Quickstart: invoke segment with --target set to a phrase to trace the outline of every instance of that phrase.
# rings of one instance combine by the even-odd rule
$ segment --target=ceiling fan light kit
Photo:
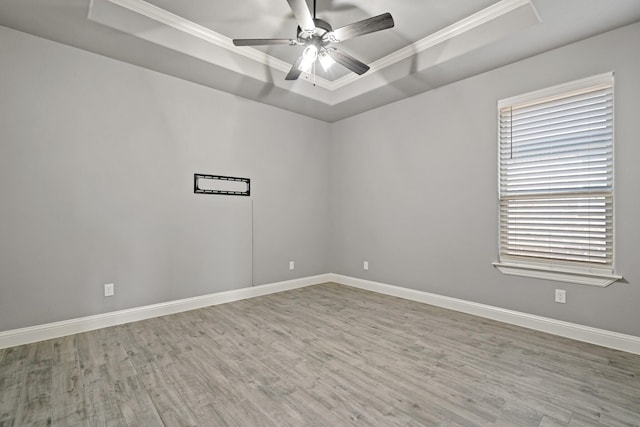
[[[331,66],[337,62],[329,55],[327,50],[325,48],[320,54],[318,58],[319,61],[322,67],[325,71],[325,72],[328,71]]]
[[[334,30],[328,22],[315,17],[315,0],[313,17],[305,0],[287,0],[289,5],[298,24],[297,39],[234,39],[233,43],[237,46],[258,46],[282,44],[293,46],[304,46],[301,56],[295,61],[285,79],[290,80],[296,80],[302,72],[308,73],[311,69],[315,69],[314,65],[317,60],[326,72],[333,64],[338,63],[351,71],[360,75],[369,70],[369,66],[350,55],[331,46],[332,43],[338,43],[359,36],[394,27],[394,22],[390,13],[386,13],[359,21]]]

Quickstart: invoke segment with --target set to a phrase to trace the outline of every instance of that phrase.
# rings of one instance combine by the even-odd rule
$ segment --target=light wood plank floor
[[[599,347],[417,303],[332,284],[325,284],[7,349],[0,350],[0,426],[194,426],[349,426],[640,426],[640,356]]]

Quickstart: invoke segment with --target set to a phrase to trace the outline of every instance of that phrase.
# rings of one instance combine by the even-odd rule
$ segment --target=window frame
[[[614,273],[615,269],[615,184],[615,97],[614,72],[609,72],[598,75],[503,99],[497,102],[497,163],[498,253],[499,261],[492,264],[503,274],[565,282],[604,287],[622,278]],[[614,103],[612,110],[612,140],[611,144],[612,158],[612,185],[610,190],[612,210],[612,227],[611,236],[612,252],[611,259],[612,263],[610,268],[598,268],[594,264],[582,265],[578,263],[562,262],[552,260],[542,261],[532,257],[529,261],[525,256],[514,259],[508,257],[503,257],[502,239],[501,180],[501,137],[500,133],[501,119],[500,111],[506,107],[530,103],[535,104],[560,98],[573,92],[587,89],[609,83]]]

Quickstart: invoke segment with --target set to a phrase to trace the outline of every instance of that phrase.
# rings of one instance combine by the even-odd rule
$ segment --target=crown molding
[[[283,73],[287,73],[292,65],[252,47],[245,47],[239,48],[233,45],[232,39],[187,19],[147,2],[143,0],[91,0],[92,5],[97,1],[105,1],[204,41],[272,68]],[[530,0],[500,0],[494,4],[453,24],[423,38],[370,64],[370,69],[366,75],[367,77],[388,67],[472,30],[497,18],[513,12],[522,7],[529,6],[540,22],[538,14]],[[315,80],[316,85],[331,92],[349,85],[365,77],[351,73],[332,81],[317,76]],[[89,18],[92,14],[90,9]]]
[[[245,57],[284,73],[288,73],[292,65],[288,63],[254,48],[246,47],[239,48],[233,44],[232,39],[196,23],[143,0],[103,0],[108,2],[187,34],[205,41],[234,53]],[[327,89],[331,83],[327,80],[316,76],[316,85]],[[91,0],[92,6],[95,0]]]
[[[372,74],[419,53],[447,41],[487,23],[497,18],[510,13],[524,6],[530,6],[535,14],[539,22],[540,18],[531,0],[502,0],[453,24],[427,36],[374,62],[370,64],[370,69],[368,74]],[[328,90],[336,90],[352,83],[363,77],[352,73],[332,81]]]

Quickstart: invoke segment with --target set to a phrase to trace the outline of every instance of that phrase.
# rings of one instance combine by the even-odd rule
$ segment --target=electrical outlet
[[[369,269],[369,265],[368,261],[364,261],[363,264],[363,268],[364,270],[368,270]]]
[[[105,284],[104,287],[104,296],[106,297],[115,295],[114,294],[114,284]]]
[[[555,302],[565,304],[566,302],[566,291],[561,289],[556,289],[555,292]]]
[[[289,264],[289,270],[293,270],[295,269],[295,265],[294,261],[290,261]]]

